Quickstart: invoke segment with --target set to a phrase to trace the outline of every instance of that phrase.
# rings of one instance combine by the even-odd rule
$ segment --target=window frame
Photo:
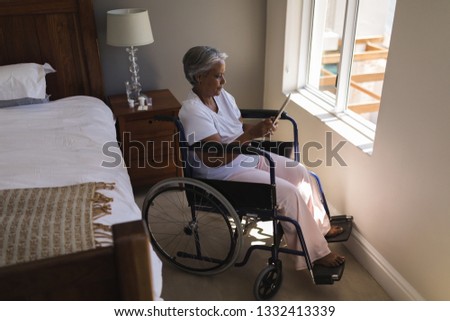
[[[352,63],[354,51],[360,0],[346,0],[345,9],[345,15],[342,36],[341,58],[338,67],[338,74],[335,98],[322,92],[308,83],[311,61],[311,56],[315,54],[312,45],[312,40],[314,28],[314,12],[316,0],[303,0],[301,10],[301,19],[298,68],[297,87],[303,102],[311,102],[329,113],[329,119],[334,118],[343,122],[367,138],[373,144],[375,136],[376,125],[353,112],[347,108],[348,96],[350,84]],[[371,154],[371,146],[366,150]],[[372,144],[363,144],[367,146]]]

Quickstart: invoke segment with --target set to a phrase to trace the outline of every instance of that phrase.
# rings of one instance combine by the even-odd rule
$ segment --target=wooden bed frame
[[[132,301],[153,299],[151,276],[150,245],[148,236],[143,220],[113,225],[113,232],[114,246],[101,248],[62,256],[4,267],[0,268],[0,300],[68,300],[75,301],[102,300],[121,300]]]
[[[0,0],[0,61],[0,65],[29,62],[42,63],[49,62],[57,72],[47,75],[47,92],[52,100],[75,95],[89,95],[104,99],[103,82],[101,67],[98,51],[94,14],[91,0]]]
[[[0,65],[30,62],[51,64],[57,72],[47,75],[47,93],[51,95],[51,100],[76,95],[90,95],[104,100],[103,81],[97,43],[94,14],[91,0],[0,0]],[[149,239],[143,220],[113,226],[113,246],[42,260],[19,264],[0,268],[0,300],[152,300],[150,248]]]

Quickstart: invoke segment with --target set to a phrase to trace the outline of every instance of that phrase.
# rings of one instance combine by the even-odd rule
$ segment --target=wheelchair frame
[[[179,146],[184,177],[165,179],[152,186],[146,195],[143,206],[143,218],[147,224],[153,247],[165,260],[188,272],[203,275],[213,275],[224,271],[233,265],[242,266],[246,264],[254,250],[262,250],[271,252],[267,265],[259,274],[252,289],[257,300],[266,300],[271,298],[277,293],[282,282],[282,262],[278,257],[280,252],[304,257],[309,271],[315,284],[332,284],[341,278],[345,264],[331,268],[315,265],[311,262],[301,228],[298,222],[288,217],[277,214],[274,162],[267,151],[258,147],[266,145],[267,141],[254,142],[249,146],[227,145],[211,142],[189,146],[186,139],[183,126],[177,117],[156,116],[155,120],[175,122],[179,135]],[[192,178],[192,169],[188,159],[188,152],[197,148],[206,151],[210,150],[262,155],[268,160],[270,168],[270,183],[263,184],[197,179]],[[243,231],[242,221],[245,217],[246,224],[253,221],[273,221],[273,245],[253,245],[249,247],[242,261],[236,263],[242,245]],[[348,216],[331,217],[319,177],[315,173],[311,172],[318,186],[322,202],[332,224],[343,226],[345,232],[333,238],[328,238],[329,242],[347,241],[352,229],[352,217]],[[294,225],[303,251],[280,247],[283,231],[280,222],[288,222]],[[298,130],[296,121],[284,112],[280,120],[288,120],[292,125],[294,142],[292,142],[294,161],[299,161]],[[256,119],[273,117],[277,110],[241,110],[242,117]],[[247,191],[254,190],[258,197],[256,201],[244,195],[236,186]],[[221,245],[222,241],[228,247],[224,249]],[[277,148],[281,142],[274,142]]]

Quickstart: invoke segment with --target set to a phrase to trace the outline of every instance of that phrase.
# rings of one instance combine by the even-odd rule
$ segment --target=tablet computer
[[[289,94],[286,99],[283,103],[283,104],[279,110],[277,115],[273,122],[275,124],[280,118],[283,112],[288,104],[290,100],[291,94]]]

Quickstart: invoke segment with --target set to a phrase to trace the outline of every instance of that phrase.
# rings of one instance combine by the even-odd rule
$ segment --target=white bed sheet
[[[114,190],[101,190],[106,195],[113,198],[111,215],[105,216],[95,221],[109,225],[141,219],[140,209],[135,202],[129,176],[122,160],[118,166],[111,166],[121,153],[117,143],[114,117],[108,106],[97,98],[85,96],[74,96],[48,103],[14,107],[0,109],[0,189],[62,186],[90,182],[115,182]],[[155,299],[161,299],[162,281],[162,263],[152,250],[152,273]],[[106,154],[103,148],[107,148]]]

